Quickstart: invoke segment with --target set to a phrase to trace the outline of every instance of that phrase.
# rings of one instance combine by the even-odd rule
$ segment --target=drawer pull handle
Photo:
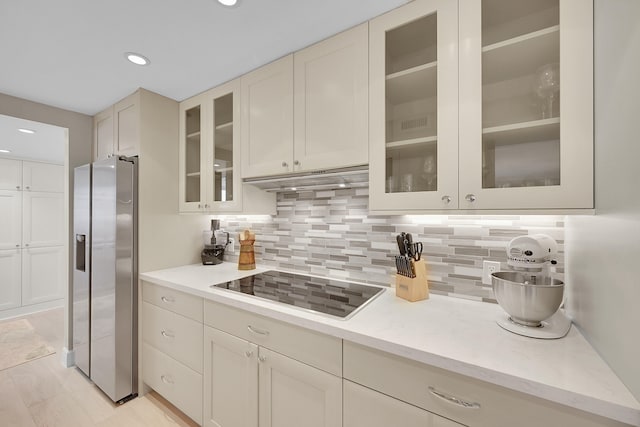
[[[478,403],[474,402],[469,402],[465,401],[453,396],[443,393],[430,386],[429,385],[428,389],[430,393],[443,400],[449,403],[469,409],[478,409],[482,406]]]
[[[249,324],[247,328],[251,333],[259,335],[268,336],[269,334],[269,332],[267,331],[255,328],[250,325]]]
[[[248,350],[245,352],[245,356],[248,358],[252,357],[253,353],[253,352]]]
[[[161,333],[163,337],[168,338],[175,338],[175,335],[171,333],[167,332],[164,330],[162,330]]]
[[[264,356],[258,356],[258,358],[260,362],[264,362],[266,361],[266,357]]]
[[[163,296],[162,295],[161,300],[166,303],[171,303],[175,302],[175,299],[171,297],[167,297]]]
[[[160,377],[163,383],[168,384],[174,385],[174,382],[171,377],[163,375],[160,376],[162,377]]]

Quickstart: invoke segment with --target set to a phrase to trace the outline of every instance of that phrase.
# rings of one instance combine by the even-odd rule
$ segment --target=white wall
[[[566,225],[565,244],[567,263],[567,307],[576,324],[636,397],[640,401],[640,370],[638,366],[640,355],[640,190],[640,0],[595,0],[595,71],[595,189],[597,215],[593,217],[569,217]]]

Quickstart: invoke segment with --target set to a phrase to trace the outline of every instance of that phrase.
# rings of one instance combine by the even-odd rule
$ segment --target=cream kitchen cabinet
[[[143,298],[141,315],[142,335],[142,369],[141,376],[144,383],[155,390],[194,420],[202,425],[203,345],[203,329],[202,318],[203,302],[201,298],[164,288],[151,285],[143,282]]]
[[[8,250],[0,250],[0,284],[0,311],[20,307],[21,303],[21,265],[22,253],[20,249],[10,249]]]
[[[453,209],[458,207],[457,195],[458,175],[458,17],[457,2],[446,0],[417,0],[370,21],[370,48],[369,59],[370,81],[370,210]]]
[[[182,102],[180,106],[179,201],[180,212],[203,212],[218,213],[225,212],[275,214],[275,196],[261,191],[252,186],[243,186],[240,174],[241,161],[240,152],[240,80],[237,79]]]
[[[18,249],[22,247],[22,192],[16,191],[0,190],[0,217],[3,221],[3,225],[0,229],[0,250],[14,249]]]
[[[344,380],[344,427],[386,427],[391,426],[414,427],[461,427],[462,425],[419,408],[357,384]]]
[[[288,55],[242,76],[241,81],[241,95],[242,113],[241,122],[242,178],[280,174],[293,171],[292,151],[293,150],[293,55]]]
[[[418,0],[375,19],[370,22],[370,151],[371,155],[370,206],[372,211],[469,210],[565,210],[593,208],[593,178],[592,3],[575,0],[514,1],[502,0],[461,0],[457,2]],[[447,65],[453,71],[445,73]]]
[[[206,426],[233,425],[243,427],[253,426],[296,427],[302,424],[309,427],[334,427],[342,425],[341,340],[306,330],[212,302],[205,302],[205,313],[204,420]]]
[[[22,215],[22,245],[26,248],[56,246],[60,246],[64,244],[65,235],[64,218],[64,193],[30,192],[23,192],[22,199],[23,206]]]
[[[22,306],[47,302],[64,298],[64,293],[66,288],[65,275],[65,271],[66,255],[64,250],[64,246],[52,246],[48,247],[30,247],[22,250]]]
[[[8,159],[0,159],[0,190],[31,191],[54,192],[64,192],[64,168],[62,165],[47,163]]]
[[[367,49],[368,43],[367,24],[362,24],[255,70],[242,77],[242,177],[264,176],[368,164],[368,54]]]
[[[407,359],[345,341],[344,347],[345,411],[345,427],[359,426],[355,412],[366,401],[379,401],[379,405],[371,410],[380,412],[382,418],[396,411],[408,420],[419,418],[418,408],[467,426],[476,427],[514,426],[525,427],[553,426],[574,427],[622,427],[623,424],[570,408],[545,400]],[[347,383],[354,383],[408,404],[404,405],[389,401]],[[455,426],[456,424],[423,414],[437,426]]]
[[[137,91],[108,108],[94,116],[94,130],[93,157],[94,161],[108,158],[114,155],[134,156],[139,154],[141,133],[144,120],[142,116],[145,111],[152,112],[153,108],[152,101],[149,96],[150,92],[138,88]]]
[[[22,185],[23,191],[46,192],[50,192],[63,193],[65,189],[64,186],[64,169],[63,165],[36,162],[22,161]]]
[[[22,161],[18,160],[0,158],[0,190],[16,190],[18,191],[22,189]]]
[[[105,159],[113,155],[114,151],[114,130],[113,105],[107,109],[97,114],[93,118],[93,130],[94,134],[93,151],[93,157],[94,161]]]

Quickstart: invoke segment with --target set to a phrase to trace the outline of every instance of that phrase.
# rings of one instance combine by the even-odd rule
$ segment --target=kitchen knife
[[[400,254],[403,255],[407,254],[406,253],[406,247],[404,241],[405,240],[404,233],[403,233],[399,235],[398,234],[396,238]]]
[[[410,233],[406,233],[404,236],[404,241],[405,251],[406,255],[410,258],[413,258],[413,242],[412,237]]]

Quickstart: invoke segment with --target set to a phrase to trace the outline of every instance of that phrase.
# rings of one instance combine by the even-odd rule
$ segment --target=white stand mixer
[[[556,241],[548,235],[536,234],[516,237],[510,241],[507,247],[508,265],[512,267],[512,271],[492,273],[492,283],[495,296],[499,304],[508,314],[501,314],[497,321],[499,326],[513,333],[534,338],[555,339],[565,337],[571,326],[571,320],[566,317],[560,307],[563,301],[564,285],[562,281],[552,278],[549,272],[549,266],[556,263],[557,245]]]

